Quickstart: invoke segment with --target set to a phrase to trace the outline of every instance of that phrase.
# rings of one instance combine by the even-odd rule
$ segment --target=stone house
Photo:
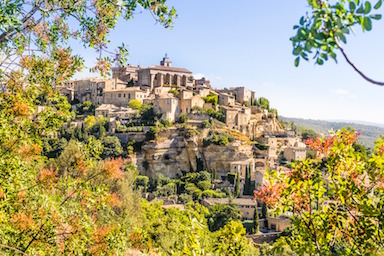
[[[306,148],[302,147],[288,147],[284,149],[284,156],[287,160],[288,161],[300,161],[306,158]]]
[[[245,102],[249,102],[250,104],[251,99],[255,99],[255,92],[252,91],[244,87],[231,87],[229,90],[235,95],[236,99],[237,102],[241,103]]]
[[[180,93],[180,113],[185,114],[191,113],[193,107],[197,107],[202,108],[204,107],[205,102],[200,96],[196,95],[195,96],[193,92],[194,91],[184,90]]]
[[[100,116],[111,118],[117,118],[120,120],[129,120],[133,118],[138,112],[137,110],[134,110],[130,108],[122,107],[115,106],[114,104],[102,104],[102,105],[95,109],[95,115],[96,117],[102,115]]]
[[[100,78],[84,78],[86,79],[76,80],[71,80],[64,83],[66,88],[73,88],[74,92],[74,98],[80,101],[81,103],[87,101],[92,101],[92,88],[96,86],[97,82],[99,82],[103,80]]]
[[[104,100],[103,95],[104,90],[123,89],[127,87],[127,83],[117,78],[111,78],[113,79],[102,80],[92,84],[91,93],[91,100],[93,104],[97,104],[100,105],[104,103],[103,100]]]
[[[219,92],[218,100],[218,104],[226,106],[234,106],[235,104],[235,98],[234,96],[224,92],[220,93]]]
[[[134,66],[129,64],[126,66],[122,67],[120,66],[112,67],[112,78],[114,79],[116,78],[121,80],[127,83],[130,82],[137,83],[138,77],[138,71],[140,70],[140,66]]]
[[[165,119],[171,122],[174,122],[178,117],[180,113],[180,109],[179,106],[180,102],[179,99],[172,94],[167,94],[165,95],[156,95],[155,99],[153,103],[153,108],[155,113],[159,113],[162,114],[162,119]]]
[[[120,89],[114,89],[104,90],[103,93],[103,103],[106,104],[114,104],[118,106],[128,106],[129,102],[134,99],[139,101],[141,102],[149,96],[149,92],[141,90],[139,87],[126,87],[128,88]]]
[[[238,110],[237,109],[225,106],[221,106],[221,110],[223,113],[225,117],[225,121],[226,125],[230,128],[234,128],[236,125],[236,118]]]
[[[253,158],[249,158],[249,159],[239,161],[235,161],[230,163],[230,171],[236,173],[240,173],[240,179],[241,181],[245,179],[246,173],[245,175],[246,168],[251,167],[251,180],[255,180],[255,162]]]

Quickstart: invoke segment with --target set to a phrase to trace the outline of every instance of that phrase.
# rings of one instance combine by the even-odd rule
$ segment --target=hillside
[[[375,140],[381,135],[379,134],[384,134],[384,127],[380,127],[371,125],[366,125],[355,123],[331,121],[317,120],[297,118],[285,117],[280,116],[280,120],[287,122],[294,122],[298,126],[302,126],[308,129],[311,129],[322,135],[326,135],[330,133],[328,132],[333,129],[335,130],[340,129],[344,127],[350,127],[356,129],[356,131],[363,133],[359,139],[360,143],[367,147],[373,148]]]

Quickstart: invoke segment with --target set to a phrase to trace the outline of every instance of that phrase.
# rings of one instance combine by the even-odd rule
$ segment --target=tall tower
[[[164,58],[163,56],[163,60],[159,62],[161,63],[160,64],[161,66],[172,67],[172,63],[169,59],[166,53]]]

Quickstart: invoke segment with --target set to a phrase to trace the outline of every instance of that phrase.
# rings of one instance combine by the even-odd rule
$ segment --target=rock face
[[[205,170],[211,170],[216,169],[218,179],[221,175],[225,175],[230,169],[230,163],[234,161],[239,161],[249,159],[253,154],[251,145],[244,145],[239,141],[235,141],[226,146],[215,145],[203,146],[203,139],[207,131],[202,131],[199,135],[187,136],[187,131],[183,130],[170,129],[161,133],[156,141],[152,141],[144,143],[141,149],[141,153],[136,155],[136,164],[139,172],[153,178],[158,172],[168,177],[176,177],[190,171]]]

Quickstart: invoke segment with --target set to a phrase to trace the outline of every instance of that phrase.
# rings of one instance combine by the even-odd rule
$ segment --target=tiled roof
[[[152,65],[153,66],[149,66],[147,69],[159,70],[163,71],[178,72],[187,73],[192,74],[192,72],[187,69],[183,68],[172,67],[164,66]]]

